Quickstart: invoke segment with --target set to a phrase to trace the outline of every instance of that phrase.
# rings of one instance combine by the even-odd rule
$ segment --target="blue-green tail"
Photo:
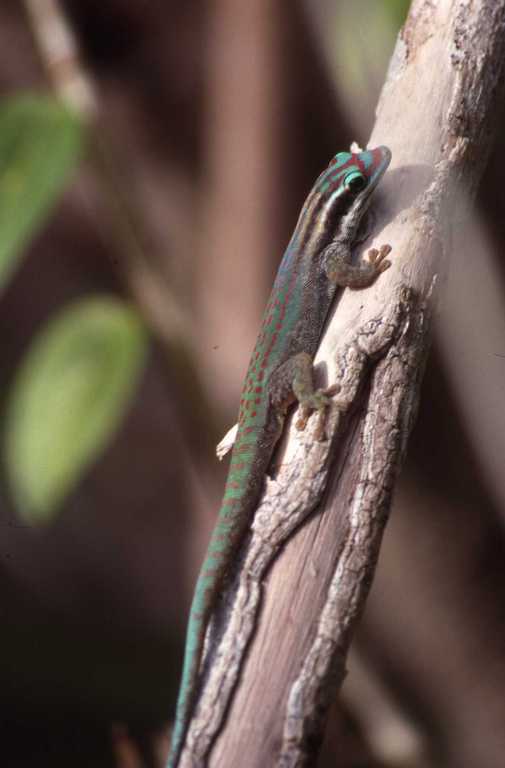
[[[170,753],[166,768],[176,768],[178,763],[197,696],[200,669],[207,627],[215,606],[216,600],[232,559],[250,524],[249,509],[253,509],[263,481],[263,476],[269,461],[268,452],[258,452],[257,430],[246,425],[239,432],[233,449],[225,491],[216,526],[212,535],[196,586],[189,617],[183,667]]]
[[[205,567],[208,561],[207,557],[197,583],[191,607],[187,631],[183,668],[177,705],[176,716],[167,768],[175,768],[180,756],[195,699],[198,676],[205,638],[205,632],[211,610],[211,606],[206,606],[207,582]]]

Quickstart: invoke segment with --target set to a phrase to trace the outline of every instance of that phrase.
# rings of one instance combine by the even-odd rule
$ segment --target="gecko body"
[[[190,611],[183,668],[168,768],[174,768],[178,765],[200,684],[199,674],[207,626],[225,582],[229,568],[250,526],[254,510],[262,490],[265,476],[288,408],[294,401],[300,404],[299,427],[303,428],[310,412],[316,410],[322,413],[330,402],[329,393],[314,389],[312,382],[312,363],[331,303],[339,286],[363,287],[372,283],[390,264],[384,259],[389,252],[389,245],[369,252],[369,260],[351,264],[351,251],[360,222],[369,204],[371,195],[389,164],[392,155],[386,146],[357,153],[339,152],[316,181],[304,204],[294,232],[282,259],[263,318],[261,328],[249,364],[241,395],[238,426],[222,503],[196,586]]]

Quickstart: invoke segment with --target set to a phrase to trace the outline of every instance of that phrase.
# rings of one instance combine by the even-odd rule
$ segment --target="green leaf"
[[[82,144],[83,129],[78,117],[54,99],[33,95],[24,95],[3,100],[0,104],[0,290],[4,286],[22,257],[22,251],[39,226],[43,223],[62,190],[76,164]]]
[[[35,338],[16,374],[7,403],[4,450],[7,477],[14,501],[22,518],[32,524],[44,524],[52,519],[91,463],[101,454],[118,427],[134,394],[139,376],[144,366],[147,346],[147,335],[135,311],[120,300],[110,297],[91,297],[72,304],[56,315]]]

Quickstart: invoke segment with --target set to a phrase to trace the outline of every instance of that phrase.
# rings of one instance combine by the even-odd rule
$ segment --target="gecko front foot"
[[[342,287],[348,287],[356,289],[363,288],[373,284],[379,275],[391,266],[391,262],[386,258],[392,250],[389,244],[382,245],[379,249],[373,248],[368,251],[368,258],[360,261],[356,264],[350,263],[350,254],[343,250],[339,243],[331,243],[325,251],[326,273],[330,284],[336,284]]]
[[[368,250],[368,260],[370,265],[372,265],[377,273],[383,272],[391,266],[391,262],[386,259],[392,249],[389,244],[384,244],[379,249],[373,248]]]

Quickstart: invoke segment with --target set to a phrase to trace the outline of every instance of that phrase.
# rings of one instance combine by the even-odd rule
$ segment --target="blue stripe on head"
[[[333,168],[341,166],[345,164],[351,160],[353,156],[350,152],[338,152],[330,162],[329,166]]]
[[[350,165],[350,164],[354,157],[352,153],[346,152],[340,152],[333,157],[328,166],[319,177],[318,182],[319,191],[323,194],[326,194],[330,188],[334,189],[339,179],[355,166]]]
[[[366,171],[369,169],[373,162],[373,157],[371,152],[369,151],[364,151],[360,153],[359,154],[360,159]]]

